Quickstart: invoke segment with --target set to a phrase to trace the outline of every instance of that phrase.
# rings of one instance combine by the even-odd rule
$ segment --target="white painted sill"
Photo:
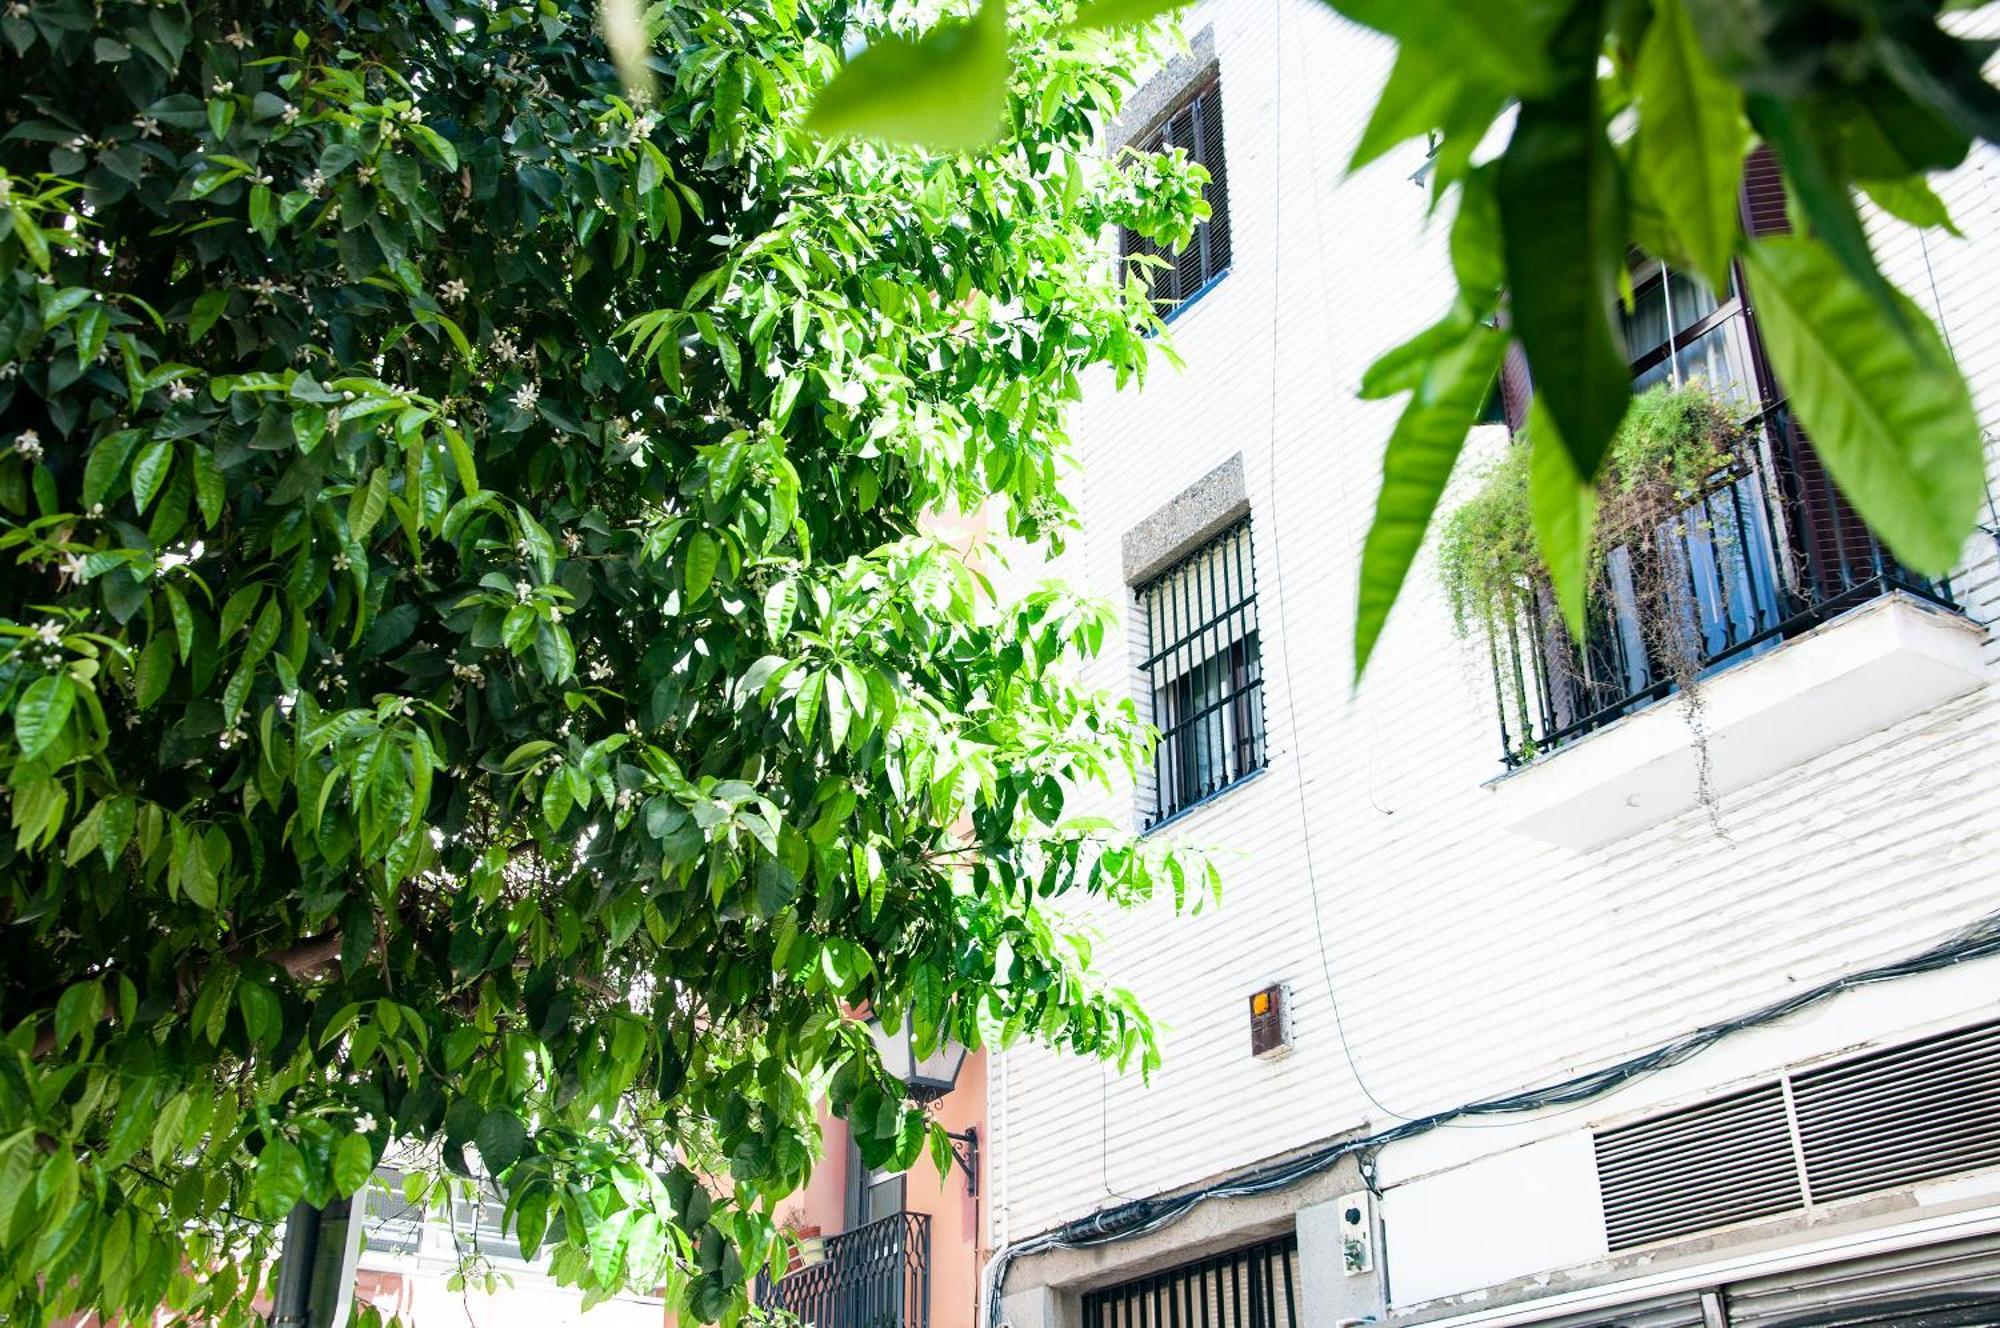
[[[1962,615],[1904,593],[1893,592],[1871,600],[1777,648],[1722,670],[1701,683],[1712,789],[1724,796],[1976,689],[1985,682],[1982,629]],[[1504,825],[1525,836],[1581,851],[1592,850],[1693,809],[1699,804],[1699,754],[1680,704],[1671,696],[1488,782]]]

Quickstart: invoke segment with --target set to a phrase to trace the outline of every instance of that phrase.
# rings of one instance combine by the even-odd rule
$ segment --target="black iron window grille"
[[[1294,1233],[1261,1244],[1213,1257],[1110,1288],[1085,1294],[1082,1321],[1086,1328],[1297,1328],[1305,1322],[1299,1305],[1298,1242]]]
[[[1489,635],[1506,763],[1516,766],[1674,693],[1691,667],[1696,678],[1773,648],[1875,597],[1897,590],[1948,608],[1954,607],[1948,582],[1927,580],[1902,566],[1843,499],[1782,401],[1752,416],[1732,457],[1677,514],[1658,525],[1649,539],[1608,552],[1581,646],[1570,639],[1546,587],[1525,598],[1526,609]],[[1650,621],[1641,584],[1649,579],[1676,583],[1667,633]]]
[[[1219,83],[1211,77],[1153,131],[1134,145],[1136,151],[1154,153],[1179,148],[1210,172],[1203,194],[1211,211],[1208,219],[1198,224],[1188,245],[1176,253],[1127,229],[1121,231],[1121,259],[1144,255],[1162,260],[1165,266],[1146,265],[1140,276],[1150,282],[1155,309],[1164,317],[1225,273],[1231,262],[1231,237]]]
[[[1161,735],[1155,755],[1149,828],[1203,801],[1265,765],[1266,749],[1259,630],[1250,521],[1247,516],[1137,590],[1148,633],[1147,654],[1141,666],[1152,705],[1152,718]]]
[[[759,1306],[791,1313],[806,1328],[930,1328],[930,1217],[906,1211],[824,1240],[822,1260],[799,1268],[774,1283],[767,1274],[759,1276],[756,1293]]]

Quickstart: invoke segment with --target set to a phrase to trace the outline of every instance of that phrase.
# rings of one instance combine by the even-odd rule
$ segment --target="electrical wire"
[[[1277,638],[1288,721],[1294,750],[1290,758],[1298,806],[1306,885],[1321,968],[1339,1046],[1350,1073],[1362,1096],[1379,1112],[1395,1120],[1410,1119],[1382,1103],[1363,1078],[1346,1031],[1327,944],[1313,856],[1313,837],[1304,772],[1297,750],[1299,729],[1295,679],[1290,662],[1286,580],[1282,572],[1277,477],[1282,296],[1284,141],[1284,65],[1283,14],[1289,0],[1274,0],[1273,42],[1277,50],[1273,92],[1273,190],[1271,371],[1267,473],[1270,478],[1269,520],[1271,559],[1279,627]]]
[[[1253,1168],[1229,1179],[1177,1195],[1139,1200],[1100,1211],[999,1251],[988,1264],[987,1324],[998,1325],[1002,1292],[1009,1267],[1016,1259],[1058,1248],[1090,1248],[1137,1238],[1171,1226],[1208,1201],[1280,1191],[1322,1172],[1351,1155],[1366,1154],[1464,1118],[1526,1114],[1597,1099],[1631,1081],[1683,1063],[1734,1034],[1777,1021],[1853,990],[2000,955],[2000,913],[1993,913],[1944,940],[1912,955],[1845,974],[1733,1018],[1705,1025],[1628,1060],[1522,1092],[1481,1099],[1401,1123],[1373,1134],[1337,1141],[1284,1161]]]

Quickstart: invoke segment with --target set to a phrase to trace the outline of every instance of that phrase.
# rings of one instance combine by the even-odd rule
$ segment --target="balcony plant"
[[[1687,564],[1688,536],[1723,543],[1733,534],[1709,525],[1696,501],[1731,470],[1748,438],[1740,403],[1696,379],[1679,386],[1662,385],[1635,397],[1615,436],[1597,487],[1595,520],[1591,530],[1587,622],[1601,628],[1620,614],[1638,629],[1646,652],[1681,693],[1699,734],[1699,691],[1695,685],[1701,664]],[[1554,607],[1551,577],[1535,535],[1530,492],[1530,446],[1523,435],[1486,469],[1473,491],[1441,524],[1436,567],[1459,634],[1499,642],[1529,623],[1535,654],[1549,682],[1590,685],[1585,641],[1576,640]],[[1498,649],[1493,652],[1502,685],[1525,716],[1529,683],[1518,667],[1506,667]],[[1514,755],[1533,757],[1527,746]]]

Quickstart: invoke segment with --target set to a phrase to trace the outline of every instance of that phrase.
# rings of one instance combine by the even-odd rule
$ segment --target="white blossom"
[[[298,106],[287,103],[281,113],[281,121],[288,126],[294,125],[300,117],[301,112]]]
[[[534,409],[539,399],[539,389],[537,385],[531,382],[522,385],[512,396],[512,404],[519,410],[526,411]]]
[[[372,1113],[363,1112],[356,1116],[353,1123],[356,1131],[360,1133],[372,1133],[377,1127],[377,1122]]]
[[[142,137],[159,137],[162,131],[160,123],[156,118],[143,114],[133,116],[132,122]]]
[[[377,169],[371,164],[364,164],[358,168],[356,173],[357,181],[364,185],[371,183]]]
[[[44,451],[37,431],[33,429],[21,430],[14,442],[15,451],[24,459],[30,462],[36,462],[42,458]]]
[[[531,583],[524,580],[515,582],[515,591],[519,602],[526,603],[532,599],[534,588]]]
[[[237,23],[223,40],[238,50],[242,50],[248,47],[250,43],[250,38],[241,25]]]
[[[464,300],[470,291],[465,281],[454,278],[444,283],[440,288],[439,294],[446,302],[455,304]]]
[[[168,386],[167,393],[169,400],[176,403],[184,403],[192,400],[195,394],[193,389],[186,381],[177,380]]]
[[[212,94],[219,97],[230,95],[233,91],[233,82],[217,78],[212,84]]]
[[[222,731],[219,737],[219,745],[224,750],[228,750],[247,740],[247,734],[241,727],[233,725]]]
[[[62,625],[52,620],[46,620],[36,626],[35,633],[40,642],[51,647],[60,646],[63,638]]]

